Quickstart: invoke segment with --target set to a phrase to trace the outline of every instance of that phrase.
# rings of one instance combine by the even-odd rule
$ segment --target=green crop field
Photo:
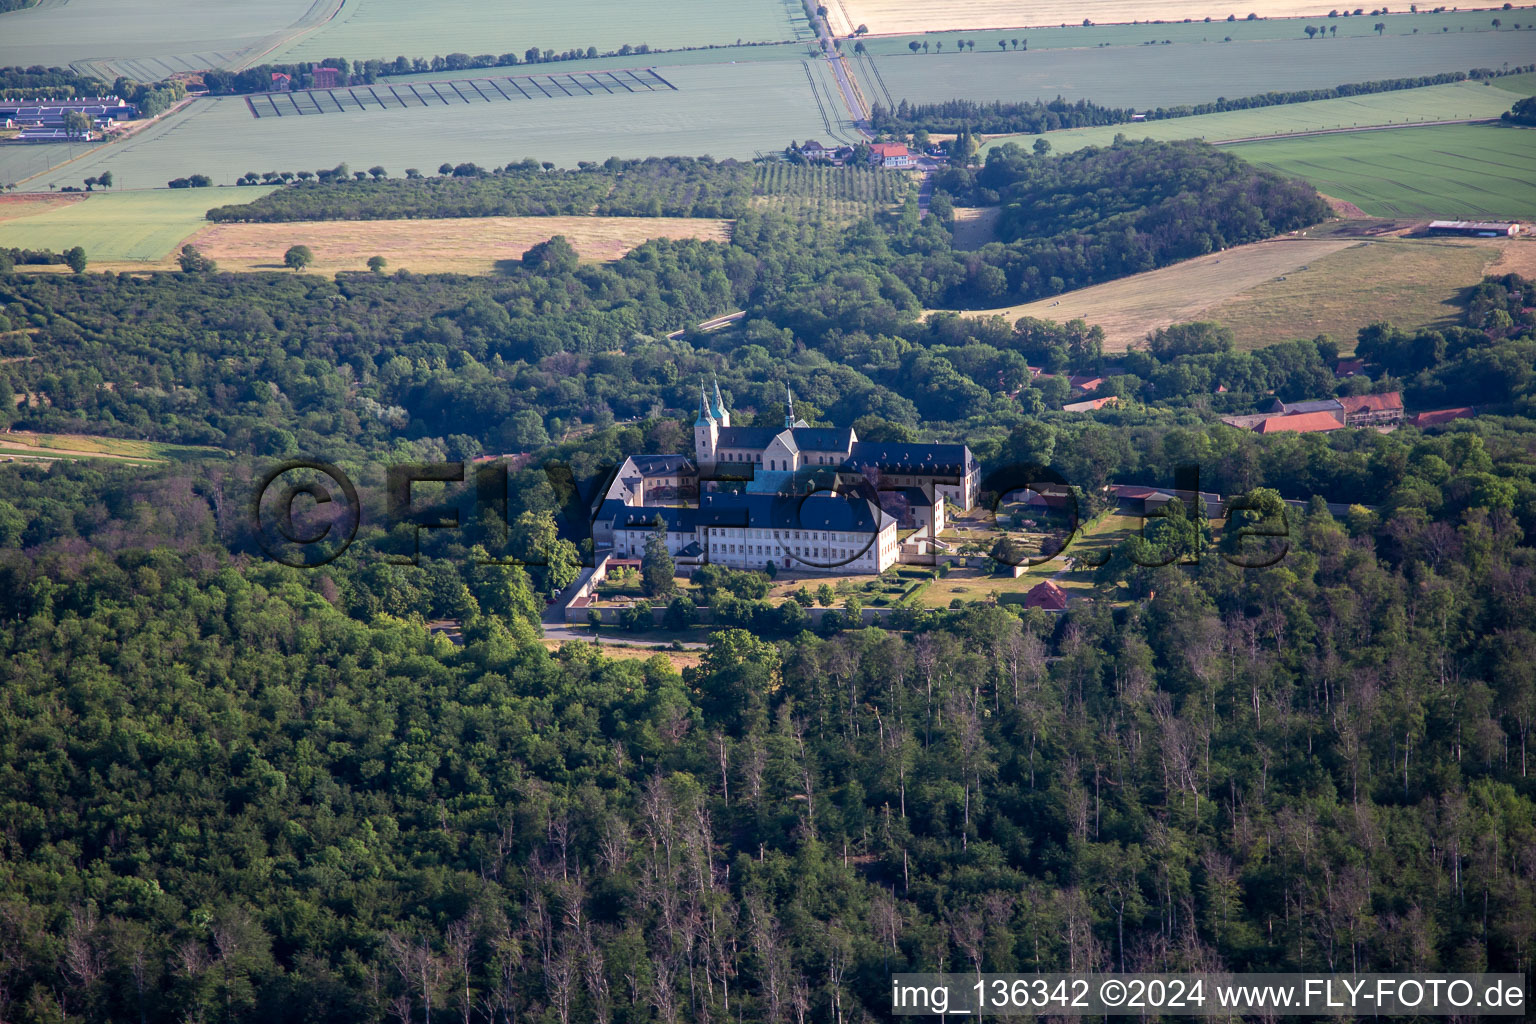
[[[272,190],[265,185],[216,194],[208,190],[162,190],[135,192],[94,193],[82,200],[13,219],[0,220],[0,247],[61,250],[77,245],[84,247],[90,260],[108,262],[157,261],[166,257],[179,243],[205,225],[204,214],[215,203],[250,201]]]
[[[104,75],[109,82],[119,72],[141,80],[158,80],[174,72],[232,65],[243,56],[268,47],[283,34],[317,22],[327,14],[333,0],[271,0],[258,4],[227,0],[155,0],[153,6],[112,0],[45,0],[35,7],[0,15],[0,65],[70,66]]]
[[[928,42],[931,47],[943,40],[945,52],[953,52],[959,39],[975,41],[975,55],[999,50],[999,39],[1009,42],[1009,53],[1026,46],[1029,51],[1064,48],[1081,49],[1110,46],[1163,45],[1167,43],[1220,43],[1229,36],[1234,42],[1303,39],[1305,26],[1327,27],[1332,38],[1377,37],[1373,26],[1379,21],[1386,25],[1384,36],[1439,34],[1446,28],[1452,34],[1493,31],[1491,18],[1500,17],[1502,31],[1514,31],[1513,25],[1519,23],[1522,31],[1536,27],[1536,11],[1495,12],[1482,11],[1392,14],[1385,16],[1285,18],[1227,21],[1222,18],[1184,22],[1149,22],[1084,26],[1077,24],[1061,27],[1006,29],[983,29],[865,37],[863,41],[868,52],[877,55],[910,55],[910,42]]]
[[[1160,140],[1199,138],[1215,142],[1275,134],[1324,130],[1364,125],[1396,124],[1470,118],[1497,118],[1517,97],[1504,90],[1472,81],[1424,88],[1192,116],[1119,125],[1062,130],[1045,134],[1055,152],[1067,152],[1092,145],[1109,145],[1118,133],[1134,139],[1149,138]],[[1003,136],[985,143],[989,147],[1015,142],[1028,147],[1037,136]]]
[[[442,54],[463,52],[472,54],[514,52],[520,55],[530,47],[560,51],[594,46],[603,51],[618,49],[622,44],[676,47],[791,40],[812,35],[800,4],[791,0],[582,0],[571,5],[519,0],[496,5],[493,12],[474,0],[441,0],[427,5],[411,0],[349,0],[333,20],[274,52],[274,58],[285,60],[320,60],[336,54],[362,58]]]
[[[440,163],[471,161],[493,167],[531,157],[573,167],[578,160],[677,154],[749,158],[757,152],[782,149],[791,139],[851,137],[825,62],[779,62],[678,66],[664,72],[677,91],[588,96],[400,110],[339,113],[318,117],[252,118],[244,98],[203,99],[135,136],[97,150],[30,183],[71,184],[109,168],[128,187],[162,185],[170,179],[200,172],[228,185],[247,171],[317,169],[343,162],[360,169],[379,163],[397,175],[409,167],[434,170]],[[226,190],[208,197],[210,207],[244,192]]]
[[[498,75],[557,74],[597,72],[640,67],[664,68],[705,64],[733,64],[784,61],[796,62],[818,55],[818,49],[811,42],[787,42],[744,46],[714,47],[553,62],[533,65],[525,64],[504,67],[478,68],[383,77],[380,82],[399,85],[426,80],[439,81],[489,77]]]
[[[1326,194],[1355,204],[1369,214],[1387,217],[1461,217],[1536,218],[1536,131],[1499,125],[1458,125],[1321,136],[1238,145],[1231,149],[1253,163],[1306,179]]]
[[[1096,48],[1087,50],[995,51],[995,40],[986,50],[978,32],[976,51],[876,57],[884,94],[897,101],[936,102],[952,99],[1019,101],[1059,96],[1139,109],[1247,96],[1268,92],[1330,87],[1342,84],[1530,63],[1536,54],[1536,31],[1519,30],[1321,40],[1293,39]],[[873,103],[876,89],[868,84],[864,90]]]

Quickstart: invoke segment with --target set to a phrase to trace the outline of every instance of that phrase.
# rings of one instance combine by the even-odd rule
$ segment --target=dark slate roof
[[[847,452],[854,441],[851,428],[829,428],[795,427],[790,432],[799,450]]]
[[[854,445],[847,462],[856,466],[875,466],[884,472],[918,472],[939,473],[960,476],[975,462],[965,445],[957,444],[911,444],[880,442],[859,442]]]
[[[773,428],[761,427],[733,427],[720,427],[717,447],[763,449],[768,446],[779,431]]]
[[[823,491],[804,498],[764,494],[706,494],[697,508],[675,508],[657,507],[635,508],[621,506],[614,518],[615,530],[650,530],[658,513],[666,521],[670,532],[689,532],[708,526],[786,530],[825,530],[845,532],[872,532],[878,528],[884,514],[870,499],[850,495],[843,497]]]
[[[692,472],[694,468],[692,463],[686,456],[678,454],[669,455],[635,455],[630,458],[643,476],[675,475],[681,472]]]

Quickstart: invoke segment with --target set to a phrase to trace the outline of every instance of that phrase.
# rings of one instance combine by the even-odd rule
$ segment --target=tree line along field
[[[230,184],[248,171],[331,167],[343,161],[358,169],[378,164],[400,174],[407,166],[429,170],[444,162],[498,166],[530,157],[572,167],[579,161],[678,154],[749,158],[763,151],[780,150],[787,141],[829,134],[810,89],[813,80],[824,90],[833,89],[824,61],[677,66],[664,73],[678,91],[567,97],[557,102],[443,107],[323,117],[252,118],[243,97],[203,98],[128,139],[98,149],[71,164],[49,171],[45,180],[73,184],[109,168],[128,187],[157,185],[194,173],[208,174],[216,184]],[[220,205],[222,197],[209,197],[208,206]]]
[[[1059,130],[1044,134],[1055,152],[1068,152],[1088,145],[1110,145],[1116,135],[1167,140],[1191,137],[1218,143],[1275,134],[1318,131],[1361,126],[1428,122],[1441,120],[1499,118],[1521,95],[1506,90],[1504,78],[1488,82],[1465,82],[1346,97],[1131,123]],[[982,150],[1012,143],[1030,147],[1037,135],[1004,135],[986,140]]]
[[[911,56],[911,42],[930,44],[925,56],[936,56],[940,51],[933,49],[942,41],[942,53],[956,55],[958,41],[975,42],[974,49],[967,47],[965,55],[1000,51],[999,42],[1005,42],[1009,52],[1034,52],[1046,49],[1084,49],[1111,46],[1147,46],[1184,43],[1219,43],[1229,38],[1235,42],[1266,40],[1304,40],[1306,26],[1320,27],[1329,33],[1329,42],[1336,38],[1377,37],[1376,23],[1386,26],[1380,35],[1449,34],[1521,30],[1536,28],[1536,10],[1515,10],[1510,12],[1478,10],[1329,17],[1316,11],[1309,17],[1246,19],[1245,12],[1229,23],[1224,16],[1205,20],[1094,24],[1083,27],[1080,17],[1066,25],[970,29],[859,37],[866,51],[874,55]],[[1502,22],[1497,30],[1490,24],[1495,17]]]
[[[332,0],[273,0],[261,4],[200,0],[158,0],[152,5],[123,3],[112,0],[60,0],[0,15],[0,66],[73,66],[78,70],[102,74],[108,82],[121,73],[145,82],[157,80],[176,72],[231,65],[247,54],[260,50],[276,32],[319,21]]]
[[[1536,132],[1500,124],[1440,126],[1322,136],[1242,144],[1230,148],[1246,160],[1290,176],[1302,177],[1327,195],[1355,204],[1370,215],[1399,218],[1459,218],[1536,219]]]
[[[979,34],[975,52],[876,57],[884,94],[896,101],[927,102],[967,99],[983,102],[1063,98],[1088,99],[1105,106],[1144,109],[1265,93],[1330,87],[1343,84],[1529,63],[1536,44],[1536,33],[1523,30],[1320,40],[1294,39],[1097,48],[1088,50],[1000,51],[985,48]],[[875,100],[871,86],[865,93]]]
[[[160,262],[182,241],[205,224],[204,215],[214,195],[208,190],[160,190],[92,193],[77,201],[46,207],[37,213],[0,220],[0,247],[60,251],[76,245],[84,248],[90,260],[112,262]],[[256,186],[226,195],[230,202],[250,202],[272,190],[268,186]]]
[[[530,47],[560,51],[594,46],[603,51],[615,50],[626,44],[663,48],[793,40],[811,36],[803,8],[780,0],[588,0],[572,5],[520,0],[498,5],[493,16],[476,0],[442,0],[428,5],[404,0],[349,0],[334,19],[272,52],[268,59],[286,61],[317,61],[340,53],[361,58],[392,57],[408,48],[407,57],[467,51],[472,54],[514,52],[521,55]]]
[[[1266,0],[1245,6],[1226,6],[1206,0],[1092,0],[1086,3],[1023,4],[1013,0],[975,0],[964,5],[938,5],[922,0],[834,0],[827,4],[829,22],[835,34],[850,35],[862,24],[873,34],[923,33],[947,30],[983,31],[988,29],[1017,26],[1080,26],[1085,18],[1110,26],[1135,22],[1181,22],[1187,18],[1200,23],[1209,16],[1213,23],[1223,22],[1230,16],[1243,20],[1251,13],[1268,20],[1310,17],[1327,19],[1317,4],[1293,0]]]

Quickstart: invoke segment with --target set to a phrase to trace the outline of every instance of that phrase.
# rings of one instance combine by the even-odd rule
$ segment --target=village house
[[[909,168],[914,166],[914,160],[905,144],[897,143],[875,143],[870,146],[871,154],[871,162],[886,168]]]

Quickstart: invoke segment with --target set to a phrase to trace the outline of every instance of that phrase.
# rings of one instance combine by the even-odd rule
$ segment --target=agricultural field
[[[878,57],[875,61],[886,93],[896,101],[929,102],[964,98],[982,102],[1063,98],[1140,109],[1283,91],[1330,87],[1342,84],[1529,63],[1536,52],[1536,30],[1396,36],[1310,41],[1305,38],[1100,48],[1085,50],[999,51],[979,38],[976,51]],[[875,89],[866,87],[866,94],[874,101]]]
[[[216,201],[248,202],[272,190],[268,186],[259,186],[216,195],[208,190],[168,190],[92,193],[65,201],[8,204],[0,201],[0,247],[63,250],[75,245],[82,246],[93,263],[132,263],[161,261],[189,236],[205,225],[204,214]],[[37,211],[10,218],[5,213],[13,206],[18,209],[37,206]]]
[[[308,222],[208,225],[187,241],[226,270],[284,270],[283,255],[290,245],[306,244],[314,254],[313,270],[327,273],[363,270],[370,256],[385,257],[389,269],[490,275],[519,260],[529,248],[556,235],[564,235],[582,258],[593,260],[615,260],[650,238],[729,240],[730,221],[699,218],[544,217],[475,218]]]
[[[77,71],[99,74],[109,81],[120,74],[149,82],[177,72],[230,65],[267,47],[285,31],[298,31],[323,19],[335,0],[269,0],[258,5],[237,0],[156,0],[152,7],[113,0],[45,0],[35,7],[0,15],[0,65],[73,66]]]
[[[1068,152],[1089,146],[1108,146],[1119,133],[1135,139],[1169,140],[1195,138],[1218,142],[1281,134],[1321,131],[1358,126],[1415,123],[1460,119],[1496,118],[1516,101],[1515,93],[1473,81],[1352,97],[1322,100],[1119,125],[1068,129],[1044,134],[1055,152]],[[1015,142],[1028,148],[1037,136],[1015,135],[990,138],[982,149]]]
[[[1014,0],[974,0],[963,5],[945,5],[917,0],[830,0],[828,18],[835,34],[850,35],[862,24],[873,34],[913,33],[946,30],[980,31],[992,27],[1081,25],[1085,18],[1108,27],[1135,22],[1181,22],[1185,19],[1223,21],[1230,16],[1244,20],[1251,12],[1261,19],[1278,19],[1310,16],[1326,20],[1327,7],[1301,0],[1260,0],[1244,6],[1220,6],[1204,0],[1091,0],[1075,3],[1022,4]]]
[[[755,170],[755,189],[766,194],[753,197],[754,207],[774,210],[796,216],[804,220],[825,220],[844,223],[899,205],[915,187],[912,177],[898,173],[856,168],[844,169],[772,163],[757,166]]]
[[[1310,181],[1323,193],[1353,204],[1374,216],[1408,218],[1536,218],[1536,131],[1501,125],[1455,125],[1321,136],[1235,145],[1231,150],[1250,162]]]
[[[1536,12],[1526,14],[1470,10],[1466,12],[1406,13],[1392,15],[1327,18],[1325,13],[1301,18],[1264,18],[1248,21],[1245,13],[1236,14],[1239,20],[1227,22],[1224,15],[1205,22],[1203,16],[1189,21],[1140,21],[1133,23],[1101,23],[1083,27],[1080,17],[1067,24],[1042,27],[1037,24],[1025,30],[989,31],[984,28],[861,37],[867,51],[876,55],[910,56],[909,43],[944,44],[944,52],[954,52],[959,40],[975,41],[975,53],[999,51],[999,40],[1007,41],[1009,51],[1154,45],[1173,43],[1220,43],[1229,37],[1235,42],[1303,38],[1306,26],[1326,26],[1332,38],[1376,37],[1374,24],[1383,22],[1385,36],[1425,34],[1492,32],[1491,18],[1500,17],[1502,31],[1530,30],[1536,23]]]
[[[731,64],[802,60],[819,55],[817,47],[809,41],[723,47],[704,47],[693,49],[562,61],[539,65],[521,64],[507,67],[466,69],[383,76],[380,82],[398,85],[426,79],[447,80],[539,72],[568,73],[602,72],[627,68],[648,67],[658,69],[663,75],[668,67],[708,64]]]
[[[1459,294],[1487,273],[1517,271],[1536,261],[1536,243],[1522,241],[1323,237],[1278,239],[1230,249],[1168,267],[1018,306],[967,312],[968,316],[1001,315],[1010,322],[1026,316],[1061,322],[1080,317],[1105,329],[1107,349],[1120,350],[1142,341],[1151,330],[1177,322],[1214,319],[1233,329],[1239,349],[1252,349],[1277,342],[1328,333],[1348,351],[1361,327],[1382,319],[1407,329],[1450,323],[1459,316]]]
[[[572,167],[581,160],[678,154],[749,158],[760,152],[781,150],[791,139],[851,137],[844,110],[829,103],[834,89],[825,61],[678,66],[663,72],[676,91],[563,97],[553,100],[343,113],[322,117],[253,118],[244,97],[201,99],[130,138],[95,150],[66,166],[40,173],[33,183],[73,184],[110,168],[121,183],[162,185],[173,178],[202,172],[219,184],[230,184],[247,171],[314,169],[346,162],[361,169],[379,163],[398,174],[407,167],[433,168],[445,161],[498,166],[530,157]],[[209,207],[227,201],[228,192],[210,196]]]
[[[285,61],[317,61],[339,54],[360,58],[391,57],[406,50],[409,57],[453,53],[522,53],[530,47],[559,50],[594,47],[601,51],[615,50],[626,44],[665,48],[790,40],[812,36],[800,3],[789,0],[589,0],[574,6],[518,0],[496,5],[493,13],[476,0],[440,0],[432,5],[405,0],[351,0],[324,26],[274,50],[269,59]]]

